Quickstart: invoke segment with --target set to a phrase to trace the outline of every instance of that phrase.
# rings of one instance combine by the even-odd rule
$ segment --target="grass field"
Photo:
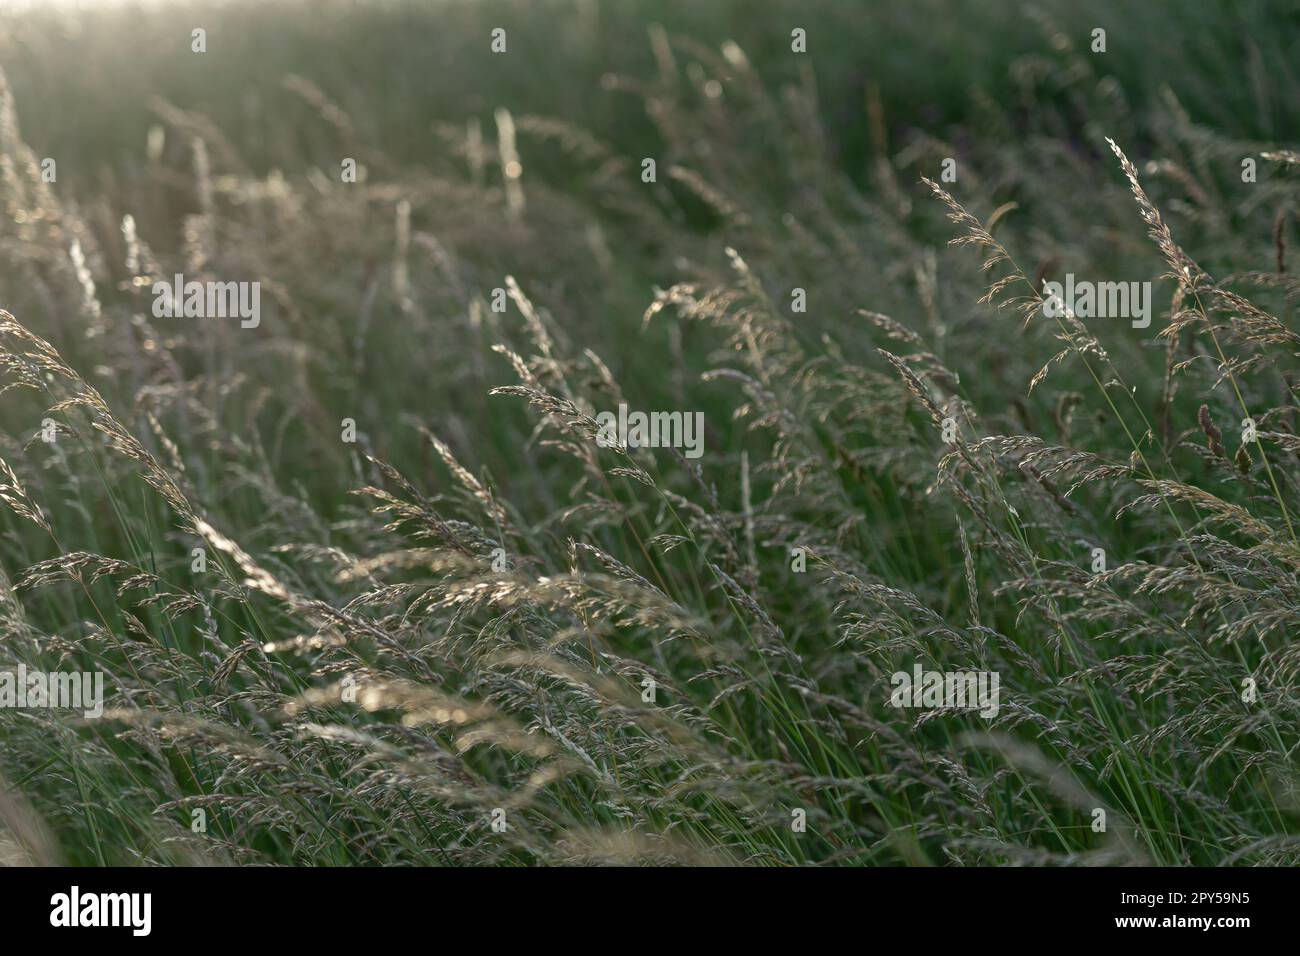
[[[1297,865],[1300,861],[1300,649],[1300,405],[1297,246],[1300,13],[1284,2],[1021,3],[639,0],[207,3],[178,1],[0,12],[0,670],[103,675],[103,713],[0,702],[0,862],[95,864]],[[256,285],[256,315],[166,315],[167,287],[186,282]],[[991,707],[898,706],[899,675],[983,675]],[[619,407],[704,424],[700,444],[608,438]]]

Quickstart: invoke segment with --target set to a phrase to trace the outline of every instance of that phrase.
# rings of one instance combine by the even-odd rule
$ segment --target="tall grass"
[[[840,124],[821,84],[847,63],[765,50],[769,78],[739,42],[704,42],[710,17],[642,26],[629,67],[597,62],[605,20],[580,3],[554,34],[586,56],[572,78],[544,76],[559,110],[526,110],[541,22],[509,4],[447,15],[475,43],[498,14],[525,17],[500,93],[471,117],[420,116],[405,88],[381,117],[362,75],[341,96],[286,53],[269,96],[298,105],[279,125],[221,102],[227,122],[279,136],[250,142],[199,109],[158,96],[126,117],[123,153],[59,152],[59,181],[47,184],[8,82],[0,78],[0,352],[6,388],[0,451],[0,659],[108,674],[105,718],[0,708],[0,858],[75,863],[544,864],[603,862],[797,864],[1296,864],[1298,481],[1293,256],[1296,154],[1268,128],[1296,97],[1293,75],[1261,75],[1234,116],[1216,116],[1212,52],[1182,62],[1189,104],[1123,50],[1154,12],[1115,25],[1112,59],[1093,57],[1071,11],[1050,5],[1000,39],[1039,47],[996,63],[997,34],[968,36],[972,65],[928,80],[959,123],[909,120],[903,72],[867,84],[866,114]],[[175,274],[262,282],[263,324],[153,317],[151,284]],[[1043,314],[1043,282],[1065,276],[1154,282],[1153,325]],[[999,715],[890,707],[891,674],[914,667],[999,673]],[[706,412],[704,457],[599,442],[596,414],[619,406]],[[371,39],[417,21],[400,5],[373,11]],[[1194,49],[1209,42],[1192,21],[1166,26]],[[389,141],[375,131],[416,117],[429,126]],[[784,44],[786,7],[773,4],[766,22]],[[361,181],[340,183],[341,158],[357,158]],[[383,67],[359,38],[347,59]],[[1250,62],[1281,70],[1267,39]],[[644,156],[657,158],[658,182],[641,182]],[[944,158],[958,159],[956,183],[939,181]]]

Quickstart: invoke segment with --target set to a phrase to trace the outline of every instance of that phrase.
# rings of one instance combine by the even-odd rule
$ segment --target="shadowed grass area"
[[[1297,14],[1282,4],[1147,4],[517,3],[244,4],[12,15],[0,31],[0,368],[8,386],[0,412],[0,662],[46,670],[104,672],[106,714],[0,706],[0,856],[79,863],[542,864],[602,862],[800,864],[1296,864],[1298,430],[1294,250]],[[703,416],[703,454],[606,439],[601,422],[619,408]],[[996,675],[998,696],[986,710],[896,706],[901,677],[918,671]],[[158,284],[258,283],[257,320],[160,314]],[[1137,284],[1121,316],[1095,316],[1081,299],[1043,305],[1074,282]]]

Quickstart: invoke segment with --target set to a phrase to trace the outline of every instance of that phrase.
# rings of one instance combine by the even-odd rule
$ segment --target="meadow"
[[[103,713],[0,703],[0,863],[99,865],[1297,865],[1300,861],[1300,648],[1300,422],[1297,239],[1300,13],[1284,2],[1020,3],[640,0],[174,2],[0,12],[0,670],[103,674]],[[951,708],[896,693],[927,674],[988,676],[997,706]],[[607,425],[629,410],[665,416],[631,442]],[[1076,282],[1115,285],[1084,306]]]

